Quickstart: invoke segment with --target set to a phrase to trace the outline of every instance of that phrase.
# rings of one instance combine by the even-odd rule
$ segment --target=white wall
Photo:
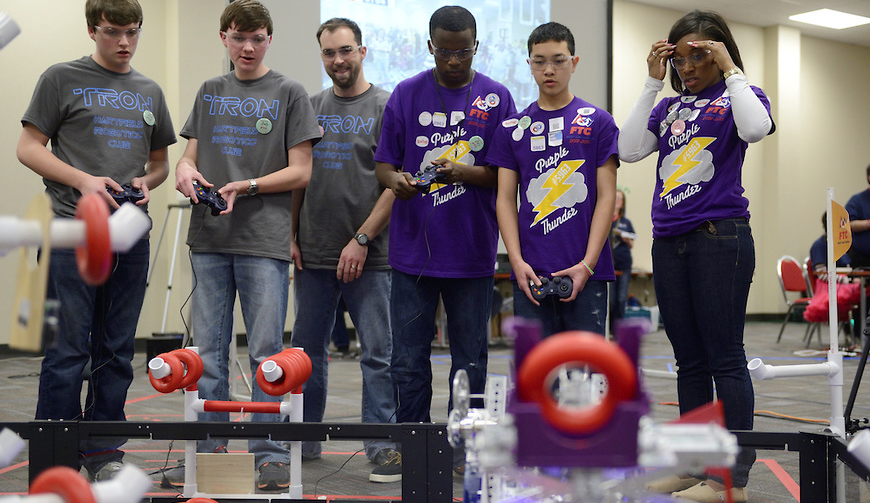
[[[750,82],[764,88],[773,101],[779,133],[749,148],[744,176],[758,253],[758,265],[750,299],[749,313],[784,312],[775,271],[775,259],[785,253],[802,259],[821,230],[818,220],[823,208],[825,187],[832,185],[843,204],[849,195],[865,188],[864,169],[870,160],[870,123],[870,102],[862,91],[870,75],[870,50],[801,36],[795,44],[791,31],[735,24],[731,27],[741,48]],[[22,215],[31,198],[43,189],[40,179],[19,163],[14,155],[22,116],[39,75],[51,64],[91,54],[94,43],[87,37],[82,0],[47,0],[36,2],[0,0],[0,11],[8,13],[22,28],[22,34],[0,53],[4,79],[0,99],[0,167],[6,176],[7,189],[0,201],[0,215]],[[144,31],[132,65],[161,84],[167,96],[176,130],[181,129],[201,81],[226,71],[225,51],[218,38],[218,19],[226,0],[141,0],[145,16]],[[614,0],[613,55],[613,114],[621,125],[639,92],[646,73],[644,57],[652,41],[665,37],[671,24],[684,13]],[[320,88],[320,65],[314,33],[321,19],[315,1],[266,0],[277,26],[266,64],[299,80],[311,93]],[[602,27],[569,0],[553,0],[553,16],[570,27],[577,37],[581,64],[571,86],[574,93],[604,106],[600,69],[606,62],[606,44],[582,39],[592,29]],[[650,268],[649,207],[653,189],[654,159],[620,167],[618,184],[628,189],[628,215],[640,233],[634,254],[636,265]],[[173,211],[146,297],[138,337],[160,331],[177,213]],[[187,224],[184,218],[166,331],[183,331],[178,311],[190,290],[191,281],[184,237]],[[15,251],[0,260],[0,326],[0,344],[7,342],[18,259]],[[177,201],[171,178],[152,195],[152,255],[166,212],[166,206]],[[183,139],[169,150],[173,167],[185,143]],[[776,45],[783,40],[797,47],[797,63],[788,55],[791,48]],[[799,96],[779,104],[778,98],[796,87]],[[796,83],[784,78],[795,65],[798,69]],[[590,7],[598,16],[603,10],[603,2]],[[785,116],[798,118],[780,123],[778,117],[785,111]]]

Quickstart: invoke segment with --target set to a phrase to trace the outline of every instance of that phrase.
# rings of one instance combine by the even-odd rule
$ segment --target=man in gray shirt
[[[390,269],[387,261],[388,237],[387,227],[394,196],[390,190],[384,190],[375,177],[373,155],[380,135],[383,110],[390,93],[367,83],[363,73],[363,62],[366,52],[358,25],[349,19],[333,18],[322,24],[317,32],[324,67],[334,85],[310,98],[323,132],[323,140],[314,149],[311,181],[308,188],[293,191],[293,217],[295,240],[291,243],[292,256],[296,267],[294,284],[297,315],[292,334],[292,346],[302,347],[312,360],[312,374],[304,386],[304,422],[322,422],[326,403],[329,337],[333,330],[339,299],[343,299],[356,329],[362,351],[360,363],[363,375],[361,421],[372,423],[394,422],[395,402],[390,376],[391,332],[389,321]],[[401,455],[391,441],[366,441],[366,456],[376,465],[369,478],[374,482],[393,482],[401,480]],[[321,444],[313,441],[303,443],[303,456],[310,459],[321,457]]]

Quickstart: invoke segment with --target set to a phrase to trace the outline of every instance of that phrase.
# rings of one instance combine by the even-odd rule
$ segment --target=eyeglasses
[[[539,58],[530,59],[529,64],[534,71],[544,71],[549,64],[556,70],[560,70],[568,68],[572,60],[570,57],[556,57],[551,59]]]
[[[124,30],[122,30],[112,27],[93,26],[94,29],[103,33],[103,35],[118,41],[125,35],[129,40],[133,40],[137,39],[142,29],[141,27]]]
[[[701,52],[693,52],[689,54],[687,58],[677,57],[672,57],[670,61],[674,68],[678,70],[685,66],[688,63],[694,66],[698,65],[706,59],[708,54],[710,54],[711,50],[705,50]]]
[[[450,61],[454,56],[460,61],[465,61],[473,57],[476,50],[476,47],[467,48],[459,50],[453,51],[436,47],[431,45],[435,58],[444,61]]]
[[[271,37],[264,35],[256,35],[252,37],[246,37],[238,33],[228,34],[226,32],[222,32],[229,42],[231,44],[238,47],[244,47],[249,41],[253,47],[262,47],[268,44]]]
[[[321,56],[324,60],[331,60],[335,59],[336,55],[340,55],[342,59],[346,59],[352,55],[356,51],[360,50],[363,46],[359,45],[355,47],[351,46],[345,46],[338,49],[324,49],[320,50]]]

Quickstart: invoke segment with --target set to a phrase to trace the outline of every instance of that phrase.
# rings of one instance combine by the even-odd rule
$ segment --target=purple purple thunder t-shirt
[[[520,199],[518,210],[519,235],[523,259],[540,275],[548,276],[552,273],[578,264],[585,257],[592,218],[597,200],[597,169],[618,153],[617,146],[618,130],[611,115],[576,96],[570,104],[557,111],[541,110],[536,101],[520,113],[502,122],[487,158],[488,163],[518,172]],[[591,280],[610,281],[615,280],[609,243],[605,241]]]
[[[653,238],[681,235],[697,227],[705,221],[744,217],[749,219],[748,200],[743,196],[742,177],[742,166],[748,144],[740,138],[733,118],[730,99],[724,80],[694,95],[664,98],[653,108],[647,128],[659,137],[659,156],[655,190],[652,203]],[[770,113],[770,102],[761,89],[750,86]]]
[[[436,85],[433,70],[427,70],[399,83],[387,103],[383,117],[383,126],[374,161],[388,163],[412,174],[431,164],[431,160],[447,157],[461,164],[482,165],[499,123],[516,112],[514,102],[506,87],[476,71],[470,85],[455,90]],[[455,184],[432,188],[428,194],[421,194],[407,201],[396,200],[392,209],[390,225],[389,263],[395,269],[407,274],[449,278],[481,277],[493,275],[496,257],[497,227],[495,212],[495,190],[468,184]]]

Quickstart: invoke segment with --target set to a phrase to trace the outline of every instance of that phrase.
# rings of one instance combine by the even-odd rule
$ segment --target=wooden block
[[[201,492],[215,494],[255,494],[255,458],[253,453],[196,453],[197,465],[197,489]]]
[[[26,351],[39,352],[42,348],[43,325],[51,243],[49,237],[49,229],[52,216],[51,204],[47,195],[41,193],[32,199],[27,211],[25,220],[40,222],[43,234],[42,253],[40,260],[34,264],[33,259],[36,255],[36,247],[22,247],[20,255],[15,299],[13,304],[12,321],[9,344],[10,348]]]

